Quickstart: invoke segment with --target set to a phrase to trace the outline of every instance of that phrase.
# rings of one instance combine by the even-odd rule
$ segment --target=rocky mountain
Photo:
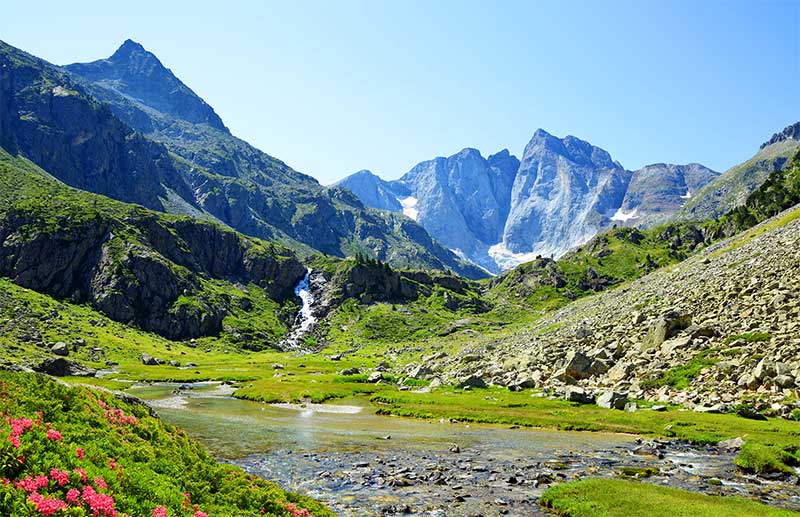
[[[756,190],[772,172],[782,169],[800,147],[800,122],[799,122],[774,135],[766,142],[761,145],[759,150],[752,158],[741,164],[734,166],[696,192],[675,218],[679,220],[702,220],[713,217],[717,217],[744,203],[750,193]]]
[[[541,255],[558,257],[614,225],[650,227],[666,220],[681,208],[691,194],[716,177],[717,173],[698,164],[680,165],[655,164],[634,172],[626,170],[605,151],[573,136],[558,139],[540,128],[526,147],[522,162],[505,150],[484,159],[477,150],[467,149],[447,158],[438,158],[420,163],[398,180],[386,181],[363,170],[336,183],[355,193],[365,205],[404,213],[424,226],[437,240],[494,274]]]
[[[367,171],[361,171],[340,181],[336,185],[354,192],[365,205],[400,212],[420,223],[439,241],[452,250],[491,271],[497,271],[497,266],[488,254],[488,249],[502,238],[502,232],[509,210],[511,189],[519,162],[507,149],[485,158],[477,150],[468,148],[450,157],[441,157],[420,163],[397,181],[385,181]]]
[[[605,151],[586,142],[571,136],[559,139],[539,129],[526,147],[512,190],[510,210],[498,256],[543,255],[559,256],[574,246],[585,242],[604,228],[622,203],[631,175]]]
[[[667,221],[677,212],[704,186],[718,177],[718,173],[699,164],[675,165],[661,163],[646,166],[634,172],[621,206],[610,220],[620,225],[643,227],[652,227]]]
[[[395,265],[450,270],[474,279],[486,274],[434,241],[420,225],[396,215],[367,208],[347,190],[320,186],[316,181],[231,135],[211,108],[141,46],[128,40],[109,60],[60,68],[0,42],[0,143],[12,153],[20,153],[68,185],[158,210],[216,221],[247,234],[284,244],[304,255],[317,251],[342,257],[360,250]]]
[[[287,249],[243,236],[214,223],[160,213],[68,187],[19,154],[15,156],[0,148],[0,274],[21,286],[77,303],[88,303],[112,319],[175,339],[180,339],[219,334],[225,326],[229,335],[248,335],[265,346],[282,338],[287,324],[278,319],[283,304],[288,304],[288,316],[295,305],[293,288],[306,272],[305,266]]]

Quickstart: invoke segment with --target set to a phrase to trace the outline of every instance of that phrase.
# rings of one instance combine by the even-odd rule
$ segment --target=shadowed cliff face
[[[65,74],[37,59],[0,42],[0,126],[2,133],[0,140],[4,148],[21,153],[68,184],[77,188],[103,193],[111,197],[127,200],[158,210],[165,209],[165,200],[172,191],[186,200],[191,200],[191,188],[181,177],[165,149],[161,146],[146,140],[117,119],[108,108],[94,102]]]

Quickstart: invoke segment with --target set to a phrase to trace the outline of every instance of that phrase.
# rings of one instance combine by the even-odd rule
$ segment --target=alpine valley
[[[364,169],[328,187],[231,134],[220,115],[140,44],[128,39],[107,59],[59,67],[0,41],[0,516],[130,516],[527,515],[586,517],[799,516],[800,499],[800,122],[753,143],[753,158],[720,174],[700,164],[657,164],[630,171],[603,149],[572,136],[561,138],[537,129],[519,159],[506,149],[485,157],[476,148],[422,162],[390,182]]]

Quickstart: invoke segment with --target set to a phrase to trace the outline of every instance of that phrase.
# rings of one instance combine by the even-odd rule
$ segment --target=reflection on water
[[[451,424],[376,415],[367,402],[357,399],[344,401],[326,408],[319,405],[266,405],[219,395],[217,384],[203,383],[178,395],[171,395],[177,385],[164,384],[131,388],[129,393],[150,400],[164,420],[179,426],[204,443],[214,455],[228,459],[241,458],[250,454],[286,449],[310,452],[338,451],[343,452],[370,450],[399,451],[418,449],[446,452],[454,442],[461,447],[484,449],[499,458],[518,458],[527,455],[539,456],[544,450],[582,450],[605,449],[632,444],[633,436],[599,433],[560,432],[520,429],[511,430],[500,426]],[[180,399],[183,404],[175,404],[174,398]]]

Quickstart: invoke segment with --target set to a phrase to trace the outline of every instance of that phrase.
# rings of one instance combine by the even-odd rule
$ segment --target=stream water
[[[303,338],[314,326],[318,322],[314,314],[314,306],[315,298],[310,285],[310,278],[312,270],[308,269],[303,279],[297,285],[294,290],[295,296],[301,300],[301,307],[295,319],[294,324],[289,334],[285,340],[285,343],[289,349],[296,349],[300,347]]]
[[[676,444],[661,445],[658,454],[636,454],[637,438],[629,435],[512,429],[498,426],[441,423],[376,415],[362,400],[344,400],[335,405],[271,406],[230,398],[230,387],[210,383],[193,385],[191,390],[176,391],[177,385],[161,384],[132,387],[128,392],[149,400],[163,419],[181,427],[204,444],[218,459],[236,464],[286,488],[322,500],[341,515],[356,516],[402,514],[452,516],[481,515],[544,515],[535,500],[552,483],[589,476],[616,476],[623,467],[654,467],[660,472],[647,481],[715,494],[756,496],[770,503],[800,510],[800,496],[796,486],[744,478],[733,469],[733,454]]]

